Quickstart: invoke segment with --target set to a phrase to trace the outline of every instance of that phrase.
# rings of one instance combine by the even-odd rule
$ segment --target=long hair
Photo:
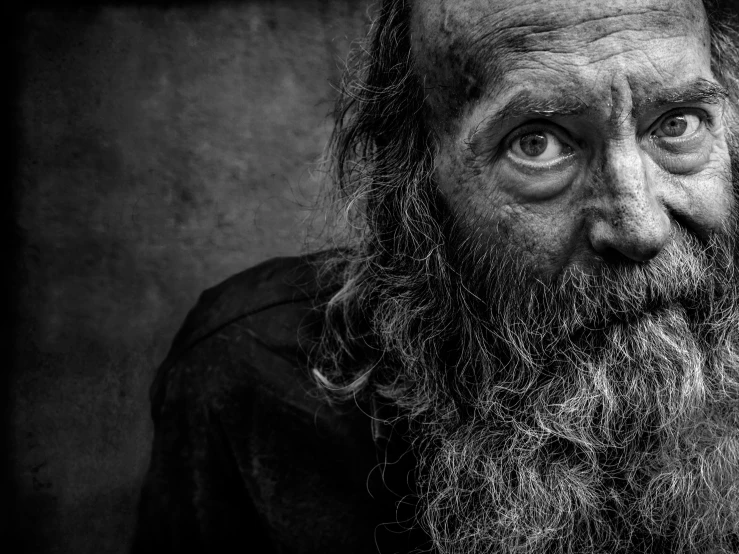
[[[329,148],[330,169],[334,182],[334,200],[344,206],[346,241],[349,247],[323,264],[323,272],[334,273],[344,285],[326,305],[324,334],[318,352],[314,374],[320,386],[334,399],[344,399],[363,392],[369,385],[390,387],[393,376],[386,371],[389,365],[387,344],[378,343],[379,306],[384,305],[392,313],[394,292],[409,284],[402,277],[413,266],[415,274],[426,273],[430,278],[448,270],[443,255],[438,250],[444,239],[440,210],[435,209],[438,199],[431,181],[436,150],[435,139],[425,122],[424,88],[421,76],[414,69],[410,41],[410,2],[406,0],[383,1],[365,45],[350,60],[336,108],[336,122]]]

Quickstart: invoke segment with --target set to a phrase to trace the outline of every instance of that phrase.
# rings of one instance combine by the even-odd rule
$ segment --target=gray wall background
[[[318,231],[311,208],[323,179],[316,163],[329,136],[335,89],[351,42],[365,34],[368,2],[356,0],[258,0],[171,8],[112,6],[89,9],[38,9],[25,12],[19,33],[21,60],[18,154],[16,221],[21,239],[21,284],[18,294],[17,362],[11,376],[10,436],[12,477],[17,491],[17,529],[26,552],[122,553],[130,539],[135,504],[149,458],[152,435],[147,390],[176,330],[202,290],[251,265],[271,257],[299,253]]]

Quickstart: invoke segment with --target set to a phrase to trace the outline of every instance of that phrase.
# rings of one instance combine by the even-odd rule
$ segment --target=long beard
[[[737,552],[739,527],[739,298],[736,269],[735,228],[704,243],[677,227],[668,248],[646,264],[601,264],[591,273],[568,271],[549,283],[539,280],[500,244],[493,248],[470,236],[451,245],[457,271],[466,287],[460,297],[464,305],[444,320],[441,316],[421,332],[446,340],[433,367],[418,368],[421,356],[411,348],[396,358],[407,371],[405,381],[420,383],[405,397],[415,399],[420,431],[418,435],[420,520],[440,553],[512,552],[531,553]],[[430,297],[448,295],[456,284],[442,280],[426,281]],[[434,388],[418,376],[420,370],[446,375],[446,386]]]

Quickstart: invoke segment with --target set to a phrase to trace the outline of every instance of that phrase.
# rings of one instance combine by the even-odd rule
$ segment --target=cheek
[[[521,258],[517,261],[543,275],[554,275],[573,260],[578,248],[578,217],[574,215],[579,209],[567,194],[555,202],[537,203],[522,203],[514,201],[496,181],[497,176],[462,159],[442,154],[437,164],[436,178],[440,191],[450,204],[455,215],[464,229],[489,244],[491,248],[502,242]]]
[[[474,162],[461,155],[455,155],[444,152],[438,157],[435,175],[435,179],[441,193],[448,201],[459,221],[466,229],[475,232],[485,228],[494,227],[506,218],[501,213],[505,204],[504,199],[487,169],[481,167]]]
[[[712,154],[712,161],[711,166],[698,174],[688,177],[682,177],[673,186],[675,190],[674,199],[671,207],[677,208],[677,213],[686,216],[694,230],[702,235],[712,232],[720,232],[723,226],[729,222],[734,211],[736,202],[728,149],[725,145],[716,148]]]
[[[713,232],[721,231],[723,225],[729,222],[734,206],[734,200],[729,179],[721,178],[696,183],[690,194],[690,204],[692,208],[693,217],[697,222],[697,226],[702,230]]]

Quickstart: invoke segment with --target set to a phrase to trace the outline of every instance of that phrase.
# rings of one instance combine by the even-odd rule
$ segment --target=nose
[[[628,144],[622,143],[608,148],[602,170],[602,178],[598,184],[598,206],[589,230],[591,245],[597,253],[607,258],[613,257],[615,253],[637,262],[644,262],[656,256],[666,246],[670,236],[671,221],[665,206],[657,195],[656,184],[649,176],[643,159],[636,143]]]

